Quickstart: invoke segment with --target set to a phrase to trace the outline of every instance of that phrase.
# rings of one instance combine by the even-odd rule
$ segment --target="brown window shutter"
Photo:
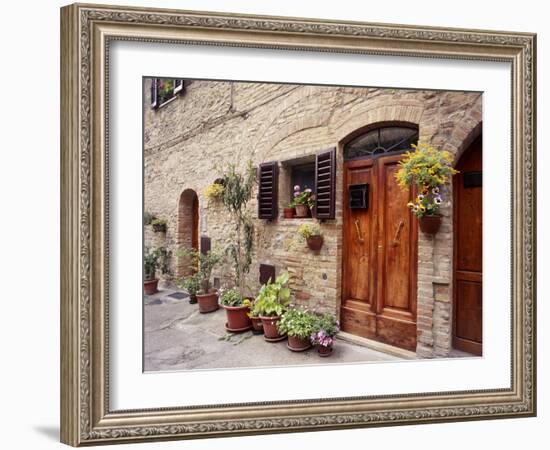
[[[260,165],[259,170],[258,182],[259,186],[258,199],[258,217],[261,219],[266,219],[270,220],[276,218],[278,214],[278,209],[277,205],[278,201],[278,162],[268,162]]]
[[[158,108],[158,78],[152,78],[151,81],[151,108],[154,109]]]
[[[203,254],[207,254],[211,249],[211,238],[206,236],[201,236],[200,241],[200,252]]]
[[[183,91],[184,86],[183,79],[174,79],[174,86],[173,91],[174,95],[176,95]]]
[[[336,165],[336,148],[318,153],[316,156],[315,177],[315,197],[316,201],[315,208],[315,215],[319,220],[335,219],[335,199]]]

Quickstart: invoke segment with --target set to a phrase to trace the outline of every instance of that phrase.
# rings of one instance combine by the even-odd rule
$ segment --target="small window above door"
[[[348,160],[387,154],[396,153],[411,149],[412,145],[417,144],[419,133],[417,127],[395,126],[385,126],[370,130],[356,137],[344,146],[344,159]]]

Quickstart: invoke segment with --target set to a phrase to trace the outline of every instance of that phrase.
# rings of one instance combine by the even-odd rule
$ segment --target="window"
[[[377,128],[360,135],[345,145],[344,152],[344,159],[347,160],[384,154],[401,152],[405,150],[409,150],[413,144],[417,144],[419,135],[418,128],[414,127],[396,126],[386,126]]]
[[[156,109],[163,106],[179,94],[183,93],[184,85],[184,79],[157,78],[153,78],[151,85],[151,108]]]
[[[307,188],[311,189],[313,193],[315,186],[315,162],[290,167],[291,175],[291,187],[288,198],[290,202],[293,200],[293,196],[294,186],[298,185],[302,191]]]

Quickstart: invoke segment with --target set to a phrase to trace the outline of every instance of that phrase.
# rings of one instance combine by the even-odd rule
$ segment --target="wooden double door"
[[[394,177],[403,154],[396,154],[344,162],[344,192],[341,325],[342,330],[356,335],[377,340],[412,351],[416,351],[417,261],[417,221],[406,206],[413,198],[413,189],[402,191]],[[357,187],[366,185],[367,189],[366,207],[357,207],[352,198]]]

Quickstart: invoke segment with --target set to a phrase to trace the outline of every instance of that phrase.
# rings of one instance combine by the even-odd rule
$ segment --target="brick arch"
[[[386,124],[408,124],[420,127],[421,118],[424,110],[422,105],[408,101],[406,102],[399,102],[392,104],[386,104],[365,110],[364,112],[357,114],[342,123],[330,123],[336,142],[344,143],[366,130]]]
[[[178,203],[178,212],[176,238],[177,248],[188,249],[192,248],[198,250],[199,230],[199,201],[197,193],[192,189],[185,189],[180,195]],[[189,264],[189,259],[178,255],[177,262],[176,273],[178,277],[189,275],[191,271]]]

